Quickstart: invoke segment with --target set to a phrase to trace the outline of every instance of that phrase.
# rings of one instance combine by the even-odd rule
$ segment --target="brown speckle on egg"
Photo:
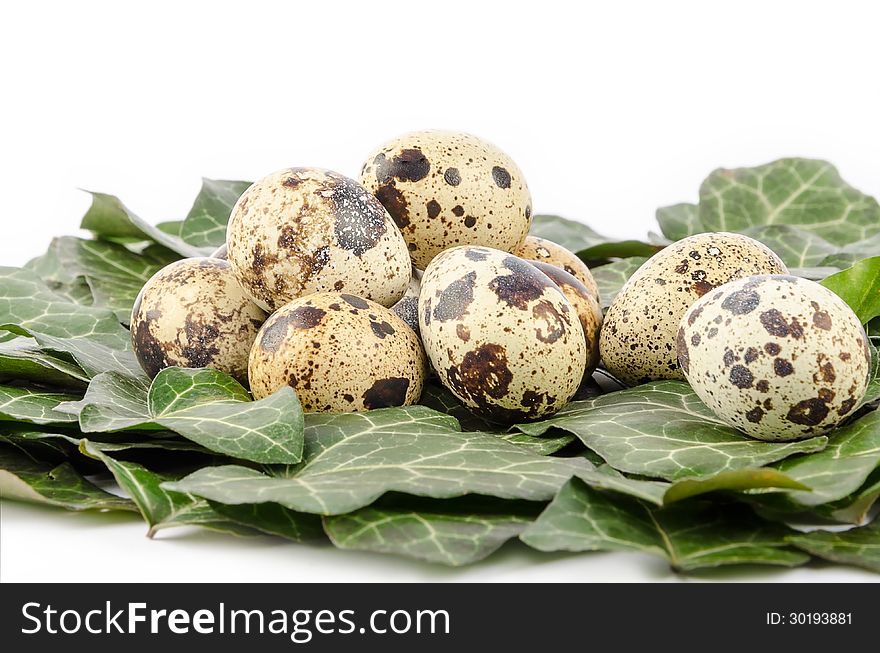
[[[404,134],[383,145],[366,160],[372,164],[363,168],[360,180],[388,210],[409,245],[413,264],[421,270],[441,251],[457,245],[488,245],[511,252],[521,244],[529,229],[531,198],[522,173],[510,157],[496,147],[470,134],[429,130]]]
[[[587,348],[583,329],[574,309],[559,286],[530,263],[499,250],[465,246],[450,249],[437,256],[423,273],[420,297],[421,332],[426,351],[442,383],[476,414],[490,421],[505,423],[538,418],[552,413],[567,403],[577,390],[583,377],[586,364]],[[578,281],[568,277],[588,299],[593,299]]]
[[[266,314],[248,298],[239,285],[229,263],[221,258],[187,258],[170,264],[158,272],[145,284],[133,306],[131,324],[133,350],[144,371],[151,377],[166,367],[175,366],[196,368],[209,367],[228,373],[243,383],[247,381],[247,356]]]
[[[600,340],[600,351],[604,364],[615,377],[630,385],[647,380],[684,378],[677,362],[675,342],[680,320],[693,303],[702,298],[715,298],[723,284],[753,274],[782,273],[787,271],[782,261],[767,247],[755,240],[742,235],[721,232],[697,234],[674,243],[654,255],[635,272],[620,291],[606,313]],[[713,319],[713,325],[699,330],[699,336],[703,341],[715,339],[724,327],[723,321],[760,310],[760,301],[754,287],[742,287],[738,296],[726,296],[726,304]],[[724,351],[712,343],[708,350]],[[632,343],[640,343],[638,350],[631,350]],[[690,317],[695,321],[700,317],[697,312]],[[697,332],[689,329],[688,338]]]
[[[249,377],[255,399],[267,396],[286,384],[295,389],[305,412],[369,410],[382,407],[409,405],[419,400],[426,375],[426,362],[421,344],[415,333],[389,309],[355,295],[323,292],[294,300],[274,313],[265,323],[250,354]]]
[[[313,168],[290,168],[270,175],[253,184],[239,199],[232,211],[227,232],[227,253],[239,283],[252,300],[265,309],[274,310],[295,298],[317,292],[344,288],[389,307],[404,295],[410,272],[409,253],[404,240],[384,205],[356,181],[334,172]]]
[[[855,408],[866,389],[869,361],[851,354],[867,345],[867,338],[857,316],[838,296],[814,282],[785,275],[763,275],[734,281],[720,287],[718,292],[697,301],[681,320],[679,334],[685,337],[704,331],[720,314],[726,318],[717,328],[714,347],[724,347],[723,361],[712,356],[712,350],[694,349],[683,359],[679,356],[681,367],[695,392],[720,418],[758,439],[786,441],[827,433]],[[713,380],[726,368],[729,384],[720,384]],[[729,310],[741,306],[752,306],[747,311]],[[824,328],[830,321],[835,329]]]

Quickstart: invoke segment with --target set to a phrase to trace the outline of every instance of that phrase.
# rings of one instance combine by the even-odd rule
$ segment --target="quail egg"
[[[694,235],[672,244],[650,258],[636,271],[619,292],[606,313],[600,337],[600,354],[605,367],[616,377],[630,386],[652,380],[684,378],[676,360],[675,339],[681,317],[695,300],[722,284],[751,275],[787,273],[787,268],[777,255],[760,242],[743,235],[719,232]]]
[[[334,172],[315,168],[289,168],[265,177],[248,188],[233,207],[227,231],[228,257],[243,288],[258,305],[273,311],[295,298],[319,291],[338,291],[365,297],[385,306],[391,306],[402,297],[409,282],[411,267],[405,241],[382,205],[357,182]]]
[[[492,144],[465,133],[429,130],[405,134],[383,145],[368,157],[362,168],[361,181],[386,207],[406,239],[414,266],[422,270],[441,251],[457,245],[483,245],[511,252],[520,245],[527,234],[531,221],[531,199],[523,174],[511,158]]]
[[[144,371],[151,377],[166,367],[175,366],[194,368],[211,367],[227,373],[246,384],[248,355],[257,333],[266,317],[265,312],[252,302],[240,287],[228,262],[210,257],[185,259],[174,262],[157,272],[145,285],[136,299],[132,312],[131,327],[133,350]]]
[[[724,421],[752,436],[764,440],[786,441],[826,433],[836,426],[858,406],[866,391],[870,360],[867,337],[856,315],[838,296],[815,282],[787,275],[765,275],[745,278],[724,285],[695,302],[682,319],[677,338],[677,356],[684,374],[698,396]]]
[[[587,265],[574,253],[552,241],[535,236],[529,235],[514,253],[522,258],[532,261],[538,261],[559,267],[579,280],[598,301],[599,293],[598,287]]]
[[[602,310],[595,297],[580,280],[555,265],[538,261],[528,261],[545,274],[558,286],[577,313],[584,333],[587,355],[585,375],[590,376],[596,368],[599,362],[599,336],[603,318]]]
[[[274,313],[263,326],[250,353],[249,374],[251,388],[255,398],[265,397],[286,385],[294,387],[305,412],[353,412],[385,407],[411,405],[420,398],[426,374],[426,363],[423,349],[415,333],[388,308],[354,295],[334,292],[322,292],[294,300]]]
[[[419,333],[418,314],[418,300],[421,283],[422,272],[414,268],[410,282],[406,292],[403,297],[395,304],[390,309],[418,334]]]
[[[433,260],[424,273],[419,300],[420,330],[428,357],[441,382],[478,416],[494,422],[507,423],[537,418],[551,414],[566,404],[577,390],[585,371],[587,352],[583,331],[576,312],[563,293],[547,276],[528,262],[507,252],[484,247],[462,246],[444,251]]]

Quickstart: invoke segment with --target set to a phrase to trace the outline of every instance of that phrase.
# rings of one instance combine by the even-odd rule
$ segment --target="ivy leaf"
[[[826,259],[831,255],[838,252],[838,248],[815,233],[795,226],[771,224],[758,226],[745,230],[745,234],[759,241],[768,247],[782,259],[786,266],[797,268],[806,268],[822,266],[826,265]]]
[[[0,386],[0,420],[16,421],[42,425],[76,422],[76,417],[56,411],[55,408],[62,402],[76,400],[77,396],[68,394],[27,388]]]
[[[530,235],[546,239],[556,243],[575,253],[601,243],[608,242],[606,238],[585,224],[555,215],[533,215],[530,231]]]
[[[92,204],[82,220],[81,228],[92,232],[102,238],[111,239],[151,240],[184,257],[193,257],[207,255],[206,250],[189,245],[180,238],[154,227],[133,213],[115,196],[88,191],[92,198]]]
[[[252,182],[215,180],[204,178],[202,182],[202,187],[180,229],[180,237],[186,242],[194,246],[214,249],[225,242],[227,225],[232,208],[242,193],[250,186]]]
[[[322,527],[321,518],[312,514],[295,512],[275,503],[246,504],[242,505],[231,505],[215,502],[208,502],[212,509],[221,516],[242,526],[256,530],[266,534],[278,536],[297,542],[303,542],[320,538],[324,536],[324,531]]]
[[[555,215],[535,215],[529,234],[556,242],[585,260],[619,257],[650,256],[663,248],[663,244],[651,243],[635,240],[618,241],[599,234],[587,225]]]
[[[756,489],[797,490],[809,492],[811,488],[772,468],[746,468],[722,472],[707,477],[691,479],[683,479],[674,483],[665,493],[663,497],[663,503],[668,504],[695,496],[716,491],[735,491],[739,492]]]
[[[46,257],[54,257],[61,271],[51,278],[62,283],[74,278],[82,277],[87,281],[95,306],[106,307],[114,311],[121,322],[128,324],[134,302],[143,285],[159,270],[180,257],[164,247],[138,254],[119,244],[105,241],[86,240],[72,237],[61,237],[53,240]]]
[[[859,489],[870,475],[880,464],[880,412],[875,411],[866,415],[858,420],[835,430],[829,440],[827,447],[822,451],[785,460],[775,464],[774,468],[791,478],[811,488],[810,492],[793,491],[780,495],[761,497],[760,503],[774,509],[787,510],[802,509],[843,499]]]
[[[38,347],[32,339],[24,337],[15,337],[14,339],[0,343],[0,381],[11,380],[38,382],[53,387],[78,390],[88,385],[88,377],[74,362],[45,351]]]
[[[865,484],[855,493],[838,501],[816,507],[816,512],[827,518],[846,523],[861,524],[865,522],[869,513],[880,496],[880,469],[876,469],[868,478]]]
[[[130,334],[119,322],[113,312],[106,309],[76,304],[70,302],[49,290],[33,272],[20,268],[0,267],[0,328],[9,330],[7,325],[12,325],[28,330],[32,330],[63,338],[86,338],[113,348],[121,349],[130,348]]]
[[[787,539],[792,544],[815,556],[834,562],[862,567],[880,573],[880,520],[875,519],[871,524],[839,532],[821,530],[790,535]]]
[[[869,372],[869,377],[865,395],[862,402],[862,405],[873,402],[880,399],[880,351],[869,339],[869,349],[871,353],[871,368]]]
[[[86,433],[138,429],[166,429],[174,431],[212,451],[253,462],[284,464],[300,462],[303,443],[303,414],[298,400],[292,389],[286,387],[264,399],[253,402],[245,389],[228,375],[213,369],[187,369],[171,367],[160,371],[148,391],[136,381],[114,372],[101,374],[92,381],[84,399],[70,408],[79,413],[80,428]]]
[[[519,501],[500,501],[482,497],[465,497],[440,501],[393,495],[371,506],[348,514],[324,517],[324,528],[334,545],[340,548],[392,554],[452,566],[471,564],[488,556],[509,540],[518,536],[540,511],[542,505]]]
[[[641,257],[632,257],[590,269],[599,289],[602,308],[608,308],[624,285],[635,272],[648,259]]]
[[[148,536],[152,538],[157,532],[165,528],[184,525],[197,525],[211,529],[240,534],[252,534],[252,530],[240,526],[222,517],[204,500],[182,493],[165,490],[161,487],[162,483],[172,478],[155,473],[138,464],[114,459],[88,441],[83,439],[79,448],[83,454],[101,461],[111,473],[121,488],[129,495],[149,527]]]
[[[570,444],[576,440],[575,436],[562,432],[554,432],[554,435],[537,437],[528,435],[520,432],[512,432],[508,433],[498,433],[492,434],[497,437],[517,446],[526,449],[535,454],[545,456],[554,454]]]
[[[880,256],[876,256],[859,261],[851,267],[824,279],[821,284],[832,291],[843,299],[857,315],[862,323],[866,324],[871,320],[880,316]]]
[[[574,434],[589,448],[597,453],[613,467],[623,472],[670,480],[714,475],[720,472],[765,465],[798,453],[817,451],[824,448],[828,440],[823,436],[795,442],[765,442],[748,438],[719,419],[699,399],[686,383],[677,381],[659,381],[612,393],[589,400],[571,403],[548,420],[515,426],[521,431],[538,437],[551,427],[560,428]]]
[[[116,372],[138,382],[145,387],[151,382],[140,366],[133,352],[129,349],[117,349],[86,338],[71,338],[57,337],[36,331],[11,327],[15,332],[33,338],[44,351],[72,358],[88,378],[93,378],[99,374],[109,371]]]
[[[706,231],[699,220],[699,206],[689,203],[681,203],[657,209],[656,218],[660,226],[662,234],[673,242],[692,235]]]
[[[332,415],[322,427],[306,429],[306,463],[286,476],[273,476],[239,466],[221,466],[202,469],[167,487],[228,504],[275,502],[296,511],[328,515],[344,514],[368,505],[389,491],[438,498],[449,498],[470,494],[480,494],[509,499],[548,500],[570,476],[593,467],[585,460],[538,456],[491,434],[453,430],[458,426],[428,421],[434,411],[420,406],[404,408],[379,409],[365,413]]]
[[[719,169],[710,174],[700,188],[699,218],[702,224],[710,231],[741,231],[761,225],[792,225],[816,234],[834,245],[842,246],[880,233],[880,207],[876,200],[860,192],[842,180],[837,170],[829,162],[807,159],[787,158],[753,168]]]
[[[25,264],[24,268],[35,274],[52,292],[69,302],[89,306],[95,304],[92,292],[85,277],[71,273],[60,261],[50,245],[49,250],[43,255],[32,260]]]
[[[808,556],[787,548],[786,537],[793,531],[783,526],[762,521],[746,507],[738,504],[723,505],[716,503],[690,501],[655,510],[642,501],[616,494],[594,490],[578,479],[572,479],[533,524],[528,527],[520,537],[527,545],[542,551],[636,550],[666,558],[674,569],[686,571],[732,564],[755,563],[789,566],[801,565],[808,560]]]
[[[3,444],[0,448],[0,497],[46,504],[71,510],[134,510],[133,504],[127,500],[104,491],[88,481],[68,463],[55,466],[43,463],[33,459],[20,450]]]

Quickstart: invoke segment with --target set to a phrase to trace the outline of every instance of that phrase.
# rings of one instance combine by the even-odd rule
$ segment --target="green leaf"
[[[55,294],[72,303],[90,306],[94,304],[92,292],[85,277],[72,274],[59,259],[51,244],[49,250],[43,255],[32,260],[25,264],[24,269],[31,271]]]
[[[869,377],[865,395],[862,402],[863,405],[880,399],[880,351],[869,339],[869,349],[871,353],[871,368],[869,372]]]
[[[599,289],[602,307],[608,308],[623,286],[633,274],[648,258],[632,257],[590,269]]]
[[[606,237],[601,235],[585,224],[555,215],[533,215],[530,235],[546,239],[556,243],[575,253],[587,248],[609,241]]]
[[[537,455],[551,455],[559,451],[576,440],[575,436],[559,431],[554,431],[554,435],[547,435],[539,437],[531,436],[520,432],[500,433],[495,433],[494,435],[510,443],[528,450]]]
[[[83,278],[87,281],[95,306],[106,307],[114,311],[121,322],[128,323],[134,302],[143,285],[159,270],[180,257],[165,248],[151,250],[145,254],[138,254],[119,244],[105,241],[84,240],[72,237],[55,238],[47,255],[55,258],[68,278]]]
[[[87,191],[92,196],[92,204],[82,220],[81,228],[92,232],[98,236],[107,239],[122,239],[149,240],[158,243],[184,257],[193,257],[207,255],[206,250],[189,245],[180,238],[154,227],[130,211],[117,197],[101,193]]]
[[[708,231],[741,231],[761,225],[792,225],[816,234],[834,245],[845,245],[880,233],[880,208],[877,201],[855,189],[842,180],[837,170],[825,161],[787,158],[753,168],[719,169],[710,174],[700,188],[699,218]]]
[[[859,489],[870,475],[880,464],[880,412],[872,412],[856,421],[835,430],[829,440],[828,446],[822,451],[781,461],[773,467],[791,478],[811,488],[811,492],[792,491],[781,495],[761,497],[760,503],[774,509],[789,510],[815,506],[843,499]]]
[[[80,448],[83,454],[101,461],[111,473],[121,488],[129,495],[149,527],[148,536],[152,537],[159,531],[165,528],[184,525],[196,525],[216,530],[241,534],[250,534],[250,530],[227,520],[214,511],[208,502],[184,493],[170,491],[163,488],[161,484],[172,478],[155,473],[138,464],[117,460],[108,455],[87,440],[82,440]]]
[[[674,241],[705,231],[699,218],[699,209],[697,205],[689,203],[681,203],[657,209],[656,218],[660,226],[662,234],[667,238]]]
[[[429,381],[424,388],[419,404],[453,417],[457,420],[463,429],[469,431],[490,431],[496,427],[476,416],[446,388],[437,382]]]
[[[868,525],[839,532],[821,530],[791,535],[787,538],[790,543],[815,556],[834,562],[862,567],[880,573],[880,520],[876,519]]]
[[[71,510],[134,510],[133,504],[129,501],[106,492],[89,482],[68,463],[55,466],[35,460],[20,450],[6,445],[0,445],[0,497],[46,504]]]
[[[253,462],[283,464],[300,462],[303,443],[303,415],[298,399],[291,388],[286,387],[264,399],[253,402],[245,389],[228,375],[213,369],[187,369],[171,367],[163,370],[157,375],[148,391],[136,381],[117,373],[104,373],[93,380],[83,400],[68,408],[79,413],[80,426],[85,433],[138,429],[166,429],[174,431],[212,451]]]
[[[865,522],[870,511],[880,496],[880,469],[876,469],[868,478],[865,484],[855,493],[838,501],[816,507],[816,512],[825,517],[842,522],[854,524],[861,524]]]
[[[201,189],[180,230],[180,237],[189,244],[197,247],[216,248],[225,242],[227,225],[232,208],[242,193],[250,186],[252,182],[203,179]]]
[[[745,468],[718,473],[707,477],[691,479],[684,479],[676,482],[665,493],[663,499],[664,504],[668,504],[705,493],[717,491],[742,491],[758,489],[791,489],[805,491],[810,491],[809,487],[772,468]]]
[[[767,246],[782,259],[786,266],[797,268],[807,268],[826,265],[825,261],[828,256],[837,252],[838,248],[815,233],[795,226],[770,224],[758,226],[745,230],[745,234],[759,241]]]
[[[133,352],[129,349],[116,349],[85,338],[60,338],[36,331],[13,327],[15,332],[34,338],[43,350],[57,355],[70,356],[88,377],[92,378],[104,372],[113,371],[137,381],[146,388],[151,382],[140,366]]]
[[[62,338],[85,338],[118,349],[130,348],[130,334],[119,322],[113,312],[106,309],[75,304],[49,290],[33,272],[19,268],[0,267],[0,328],[8,329],[8,324]]]
[[[32,339],[24,337],[15,337],[14,339],[0,343],[0,381],[11,380],[38,382],[49,386],[69,389],[82,389],[88,384],[88,377],[74,362],[42,350]]]
[[[303,542],[316,539],[324,536],[321,520],[317,515],[295,512],[275,503],[232,505],[215,502],[208,502],[214,511],[225,518],[242,526],[254,529],[266,534],[279,536],[297,542]]]
[[[548,215],[536,215],[533,219],[530,234],[556,242],[584,259],[596,259],[637,256],[650,256],[660,250],[664,245],[634,240],[618,241],[599,234],[587,225],[558,216]]]
[[[526,502],[492,500],[482,497],[466,497],[441,501],[394,496],[369,507],[344,515],[324,517],[324,527],[329,537],[338,548],[387,553],[452,566],[471,564],[488,556],[509,540],[519,535],[540,511],[540,505]]]
[[[491,434],[456,431],[457,424],[437,422],[434,411],[420,406],[327,416],[320,427],[306,428],[306,463],[286,476],[272,476],[239,466],[220,466],[199,470],[169,487],[228,504],[275,502],[297,511],[328,515],[342,514],[367,506],[388,491],[437,498],[449,498],[470,494],[539,501],[548,500],[569,477],[592,466],[585,460],[538,456]]]
[[[72,401],[80,398],[75,395],[25,388],[0,386],[0,421],[5,420],[44,425],[51,424],[61,424],[76,422],[76,417],[54,410],[61,402]]]
[[[851,267],[824,279],[821,284],[842,298],[852,309],[863,324],[867,324],[870,320],[880,316],[880,256],[874,256],[860,261]]]
[[[720,472],[766,465],[796,453],[817,451],[825,447],[828,438],[821,437],[795,442],[767,442],[751,439],[721,421],[699,399],[686,383],[677,381],[658,381],[584,401],[571,403],[548,420],[515,426],[524,433],[539,436],[552,426],[571,432],[612,466],[623,472],[670,480],[713,475]]]
[[[787,548],[786,536],[792,532],[785,527],[760,520],[747,507],[736,504],[725,505],[698,501],[688,501],[660,509],[652,509],[648,504],[625,496],[593,489],[578,479],[572,479],[535,522],[524,531],[520,538],[528,545],[542,551],[635,550],[666,558],[674,568],[685,571],[732,564],[755,563],[788,566],[795,566],[807,562],[808,556]]]

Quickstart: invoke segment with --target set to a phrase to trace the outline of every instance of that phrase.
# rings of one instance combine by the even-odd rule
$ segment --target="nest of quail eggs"
[[[744,235],[708,232],[680,240],[651,257],[629,280],[603,316],[596,284],[585,262],[558,244],[529,235],[533,203],[523,173],[511,158],[492,144],[463,133],[425,131],[402,135],[367,156],[358,180],[321,168],[295,167],[269,174],[246,189],[231,211],[226,244],[211,257],[187,259],[168,265],[146,283],[133,308],[131,327],[134,349],[143,368],[151,377],[167,366],[212,367],[236,377],[259,399],[286,385],[294,388],[305,411],[359,411],[417,403],[431,374],[477,416],[494,423],[509,424],[547,417],[568,404],[599,366],[628,386],[658,379],[685,379],[718,417],[756,439],[791,440],[828,432],[855,410],[865,392],[870,359],[867,338],[857,317],[840,298],[813,282],[788,275],[785,265],[769,248]]]

